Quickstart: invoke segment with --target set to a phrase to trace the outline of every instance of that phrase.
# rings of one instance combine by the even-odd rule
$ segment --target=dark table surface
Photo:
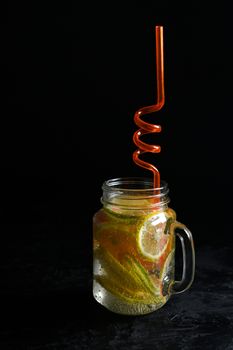
[[[19,249],[20,243],[15,239],[10,242],[11,247],[1,266],[1,316],[3,320],[0,335],[0,350],[24,350],[113,349],[159,349],[210,349],[229,350],[233,348],[233,249],[229,247],[223,247],[202,245],[196,249],[196,275],[194,283],[190,290],[182,294],[172,297],[164,307],[153,313],[142,316],[123,316],[109,312],[93,299],[91,289],[91,255],[87,256],[81,248],[79,252],[77,261],[77,239],[69,239],[58,247],[51,260],[51,256],[56,240],[47,241],[45,245],[33,242],[23,243],[23,248]]]

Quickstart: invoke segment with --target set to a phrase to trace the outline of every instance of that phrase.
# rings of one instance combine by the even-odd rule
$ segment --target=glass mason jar
[[[150,313],[162,307],[173,294],[180,293],[188,289],[193,282],[195,265],[194,247],[191,233],[186,226],[176,221],[176,212],[168,207],[169,200],[167,183],[161,182],[161,188],[153,188],[152,180],[141,178],[118,178],[106,181],[103,185],[103,195],[101,199],[103,206],[94,216],[93,221],[93,295],[97,301],[111,311],[119,314],[136,315]],[[174,281],[175,267],[175,240],[176,236],[180,238],[183,256],[183,269],[181,281]]]

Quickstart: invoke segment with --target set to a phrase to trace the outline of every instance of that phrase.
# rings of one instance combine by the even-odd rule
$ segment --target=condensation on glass
[[[162,182],[160,188],[153,188],[153,180],[141,178],[119,178],[106,181],[103,185],[102,208],[94,215],[93,222],[93,295],[96,300],[109,310],[119,314],[136,315],[146,314],[155,311],[164,305],[173,294],[180,293],[188,289],[192,283],[194,276],[194,269],[195,263],[193,239],[191,233],[187,227],[176,220],[176,214],[174,210],[169,208],[168,187],[166,183]],[[183,264],[182,277],[180,281],[175,281],[175,250],[177,237],[181,243],[183,258]]]

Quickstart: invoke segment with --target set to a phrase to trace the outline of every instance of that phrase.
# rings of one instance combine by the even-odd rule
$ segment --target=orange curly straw
[[[158,153],[161,151],[161,147],[157,145],[146,144],[146,143],[140,140],[140,136],[150,133],[156,133],[161,132],[161,125],[151,124],[141,120],[141,116],[154,112],[159,111],[163,106],[165,102],[164,85],[164,68],[163,45],[163,26],[155,26],[156,48],[156,67],[157,89],[157,100],[156,104],[149,106],[143,107],[136,111],[134,116],[134,120],[136,124],[140,129],[133,134],[133,140],[136,145],[139,149],[133,153],[133,159],[136,164],[153,172],[154,179],[153,183],[155,188],[160,188],[160,174],[157,168],[153,165],[140,159],[139,156],[144,153],[149,152],[154,153]]]

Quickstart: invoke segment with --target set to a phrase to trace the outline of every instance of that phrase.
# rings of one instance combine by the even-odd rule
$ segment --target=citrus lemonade
[[[96,300],[110,310],[117,313],[134,315],[149,313],[159,308],[165,304],[170,295],[171,286],[174,279],[174,256],[175,244],[174,233],[170,231],[170,223],[175,220],[176,213],[168,207],[165,209],[158,209],[151,212],[109,209],[104,207],[97,212],[94,217],[93,234],[94,256],[94,266],[93,270],[94,278],[93,293]]]

